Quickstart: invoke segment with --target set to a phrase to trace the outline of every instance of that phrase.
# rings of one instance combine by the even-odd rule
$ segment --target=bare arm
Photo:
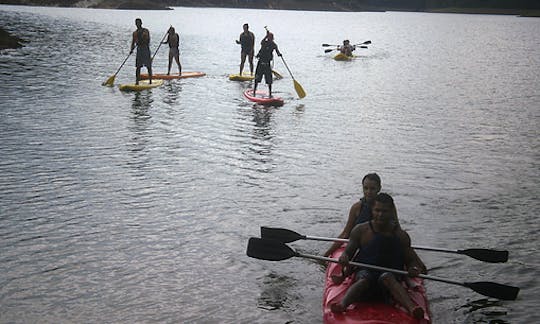
[[[350,209],[348,219],[346,224],[343,230],[338,237],[339,238],[347,239],[349,236],[355,224],[356,220],[356,216],[361,207],[361,202],[356,202]],[[344,243],[341,242],[334,242],[330,248],[324,253],[324,256],[327,257],[333,253],[336,250]]]

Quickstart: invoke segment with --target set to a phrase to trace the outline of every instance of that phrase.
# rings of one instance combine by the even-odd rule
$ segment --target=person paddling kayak
[[[264,76],[266,84],[268,85],[268,93],[269,97],[272,97],[272,85],[273,79],[271,63],[273,59],[273,51],[275,50],[277,55],[281,57],[282,55],[279,50],[277,45],[274,41],[274,36],[272,32],[267,31],[266,37],[261,41],[261,48],[257,55],[258,61],[256,69],[255,80],[253,92],[254,96],[256,93],[258,83],[262,81],[262,77]]]
[[[341,53],[349,57],[353,55],[352,52],[356,49],[355,46],[351,45],[349,40],[344,40],[343,43],[343,45],[339,46],[338,47]]]
[[[410,276],[417,276],[420,272],[412,251],[409,235],[396,224],[397,217],[395,205],[392,196],[380,192],[375,198],[372,210],[373,217],[371,221],[357,225],[352,230],[347,247],[339,258],[339,262],[345,267],[349,267],[349,261],[355,257],[353,261],[401,270],[406,267]],[[420,319],[424,317],[424,310],[413,302],[399,281],[403,279],[393,273],[361,268],[356,273],[356,281],[348,290],[343,299],[339,302],[333,303],[330,307],[332,312],[337,313],[345,312],[348,306],[352,303],[368,299],[373,300],[384,300],[391,296],[396,301],[407,309],[413,317]],[[358,250],[358,255],[354,256]]]
[[[382,186],[380,176],[376,173],[367,173],[362,180],[362,185],[363,197],[352,205],[350,209],[346,225],[338,237],[338,238],[348,239],[354,226],[372,220],[372,208],[375,198],[380,191]],[[343,244],[342,242],[334,242],[324,254],[325,257],[329,256]],[[421,272],[425,274],[427,273],[427,267],[413,249],[416,260],[420,267]],[[399,224],[396,211],[396,222]],[[336,282],[340,280],[340,278],[336,278]]]

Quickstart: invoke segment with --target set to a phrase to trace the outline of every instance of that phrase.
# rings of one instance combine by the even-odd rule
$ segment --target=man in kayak
[[[256,68],[255,79],[253,94],[255,97],[258,83],[262,81],[263,76],[265,77],[265,81],[268,86],[269,97],[272,97],[272,84],[273,80],[271,62],[273,59],[273,51],[275,50],[277,55],[281,57],[282,55],[279,50],[277,45],[274,41],[274,36],[272,32],[267,31],[267,35],[261,42],[261,48],[256,57],[258,58],[258,63]]]
[[[248,56],[249,62],[251,75],[253,75],[253,63],[254,49],[255,37],[253,33],[249,31],[249,26],[246,22],[243,26],[243,33],[241,33],[238,40],[236,40],[236,43],[241,45],[241,56],[240,71],[239,75],[241,76],[242,74],[246,58]]]
[[[181,69],[182,69],[179,58],[179,34],[175,32],[175,28],[171,26],[168,31],[168,35],[167,40],[162,44],[168,44],[169,46],[169,51],[168,70],[167,75],[170,75],[170,71],[172,66],[172,63],[173,57],[176,62],[178,66],[178,74],[181,75]]]
[[[130,55],[137,46],[136,61],[136,83],[134,84],[139,84],[140,76],[140,71],[142,66],[146,66],[148,71],[149,79],[149,83],[152,84],[152,75],[151,58],[149,45],[150,41],[150,34],[148,29],[142,27],[142,20],[138,17],[135,21],[136,27],[137,25],[137,30],[133,32],[132,39]]]
[[[344,228],[337,238],[348,239],[353,228],[358,224],[372,220],[372,208],[375,198],[381,189],[382,185],[380,176],[376,173],[367,173],[362,180],[362,185],[363,197],[352,205],[349,211],[349,214],[347,222]],[[325,258],[329,256],[343,244],[342,242],[334,242],[324,254]],[[417,262],[420,266],[421,273],[427,273],[427,268],[413,249],[413,251]],[[335,277],[335,283],[338,284],[343,281],[344,277],[339,278]],[[397,216],[397,211],[396,214],[396,222],[399,223]]]
[[[345,267],[349,267],[349,260],[353,259],[357,262],[401,270],[406,267],[410,276],[417,276],[420,272],[411,247],[410,236],[397,225],[396,207],[391,196],[380,192],[375,198],[372,210],[373,220],[355,226],[351,232],[350,239],[346,249],[339,258],[339,262]],[[367,300],[383,300],[390,296],[409,311],[413,317],[420,319],[424,317],[424,310],[413,302],[399,281],[401,277],[390,272],[361,268],[356,273],[356,282],[348,290],[344,298],[339,302],[331,305],[332,312],[340,313],[345,311],[348,306],[355,302]]]
[[[355,50],[355,46],[351,45],[349,40],[344,40],[342,46],[338,46],[338,48],[342,54],[346,55],[347,56],[353,56],[352,52]]]

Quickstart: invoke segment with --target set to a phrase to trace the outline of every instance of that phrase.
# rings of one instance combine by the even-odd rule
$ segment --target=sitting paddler
[[[362,180],[362,187],[363,197],[352,205],[350,209],[346,225],[337,238],[348,239],[353,228],[360,223],[366,222],[372,219],[372,208],[375,198],[382,188],[382,184],[380,176],[376,173],[367,173]],[[324,254],[325,258],[329,256],[343,244],[342,242],[334,242],[328,250]],[[420,266],[421,273],[427,273],[427,268],[414,250],[413,251],[417,262]],[[344,277],[339,278],[333,275],[334,282],[338,284],[343,281]],[[396,223],[400,224],[397,217],[397,210],[396,213]]]
[[[266,37],[261,41],[261,47],[257,55],[258,61],[255,74],[255,79],[253,93],[254,97],[256,94],[257,86],[262,80],[263,75],[268,86],[268,93],[269,97],[272,97],[272,84],[273,80],[272,71],[271,61],[273,60],[273,51],[275,50],[277,54],[280,58],[282,55],[279,50],[277,45],[274,41],[274,36],[272,32],[267,31]]]
[[[396,221],[397,217],[394,201],[390,195],[380,192],[375,198],[372,210],[373,217],[371,221],[356,225],[351,232],[350,239],[346,249],[339,258],[339,262],[345,267],[349,267],[349,261],[354,257],[354,261],[399,270],[407,269],[410,277],[416,276],[421,272],[414,256],[409,235],[402,229]],[[350,304],[362,301],[384,301],[391,297],[408,310],[413,317],[420,319],[424,317],[424,310],[413,302],[400,282],[403,278],[399,275],[389,272],[360,268],[356,273],[356,280],[349,288],[343,299],[339,302],[331,305],[332,312],[340,313],[345,311]]]
[[[350,57],[353,56],[352,52],[356,49],[355,46],[351,45],[349,40],[345,40],[344,39],[343,44],[344,45],[338,46],[338,48],[342,54],[343,54]]]

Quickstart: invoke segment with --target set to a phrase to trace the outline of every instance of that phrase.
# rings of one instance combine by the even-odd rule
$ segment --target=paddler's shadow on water
[[[456,307],[456,311],[461,309],[465,313],[466,317],[463,322],[472,324],[487,323],[507,324],[511,323],[503,319],[509,314],[502,301],[494,299],[483,298],[478,300],[472,300],[461,306]]]
[[[163,98],[163,102],[167,104],[172,104],[176,102],[180,96],[182,89],[180,82],[172,81],[168,82],[164,83],[166,84],[161,88],[165,89],[165,97]]]
[[[290,309],[294,304],[294,300],[299,298],[291,294],[296,290],[294,288],[297,281],[293,278],[277,274],[272,272],[263,278],[261,293],[257,301],[257,307],[263,309],[267,310]]]
[[[132,103],[132,109],[135,115],[135,116],[139,116],[144,117],[148,116],[148,110],[153,102],[154,101],[151,90],[145,90],[147,91],[135,92],[134,95]]]

